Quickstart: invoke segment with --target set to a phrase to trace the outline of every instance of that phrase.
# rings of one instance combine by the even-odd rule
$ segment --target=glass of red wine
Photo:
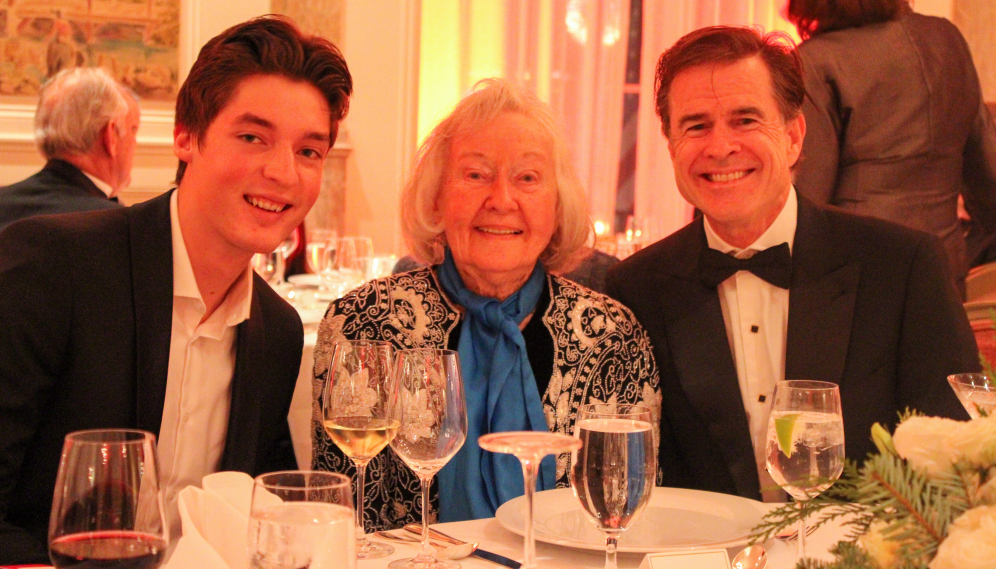
[[[49,528],[49,552],[52,563],[58,569],[156,569],[164,560],[169,539],[159,479],[155,435],[137,430],[89,430],[70,433],[66,436],[56,482]]]

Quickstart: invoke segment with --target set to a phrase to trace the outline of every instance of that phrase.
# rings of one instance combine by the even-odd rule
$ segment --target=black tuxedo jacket
[[[0,563],[47,562],[46,537],[55,480],[64,437],[70,431],[99,428],[139,428],[158,434],[162,418],[171,338],[172,306],[172,252],[168,193],[140,205],[103,212],[37,217],[16,223],[0,233],[0,520]],[[296,467],[286,419],[302,355],[303,333],[300,318],[263,280],[254,275],[250,317],[237,330],[235,370],[231,387],[230,414],[221,468],[253,474]]]
[[[816,379],[840,384],[847,458],[862,461],[874,448],[869,436],[872,423],[894,426],[898,412],[910,407],[926,414],[966,419],[967,415],[946,382],[946,375],[980,369],[976,343],[949,275],[943,250],[937,237],[878,220],[822,209],[800,196],[790,293],[785,370],[786,379]],[[666,485],[722,492],[760,500],[760,490],[748,424],[716,288],[703,285],[696,274],[699,252],[708,246],[701,217],[671,236],[635,254],[609,271],[609,293],[632,309],[650,335],[661,374],[663,397],[659,464]]]
[[[0,230],[18,220],[37,215],[67,213],[120,208],[118,203],[109,199],[84,173],[71,163],[56,159],[48,161],[42,170],[26,179],[0,189]]]

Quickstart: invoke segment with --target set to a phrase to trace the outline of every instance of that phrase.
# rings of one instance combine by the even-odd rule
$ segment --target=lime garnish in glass
[[[782,453],[787,457],[791,457],[794,451],[793,436],[794,426],[801,413],[790,413],[780,416],[774,418],[777,439]]]

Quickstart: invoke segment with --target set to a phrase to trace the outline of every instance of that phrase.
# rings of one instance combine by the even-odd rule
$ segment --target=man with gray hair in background
[[[41,88],[35,120],[35,136],[39,149],[48,161],[43,169],[25,180],[0,189],[0,229],[17,220],[37,215],[87,211],[120,207],[116,198],[117,193],[129,184],[140,114],[137,98],[134,93],[119,84],[101,68],[74,68],[61,71]]]

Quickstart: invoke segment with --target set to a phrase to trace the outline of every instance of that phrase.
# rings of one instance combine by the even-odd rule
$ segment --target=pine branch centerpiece
[[[879,451],[859,467],[849,462],[837,483],[821,495],[805,502],[788,504],[770,512],[754,530],[752,542],[764,541],[798,522],[800,516],[806,516],[815,527],[840,519],[849,533],[831,551],[836,560],[823,562],[807,559],[799,562],[797,569],[991,569],[996,567],[996,415],[984,415],[969,422],[906,413],[892,435],[878,423],[872,429],[872,437]]]

